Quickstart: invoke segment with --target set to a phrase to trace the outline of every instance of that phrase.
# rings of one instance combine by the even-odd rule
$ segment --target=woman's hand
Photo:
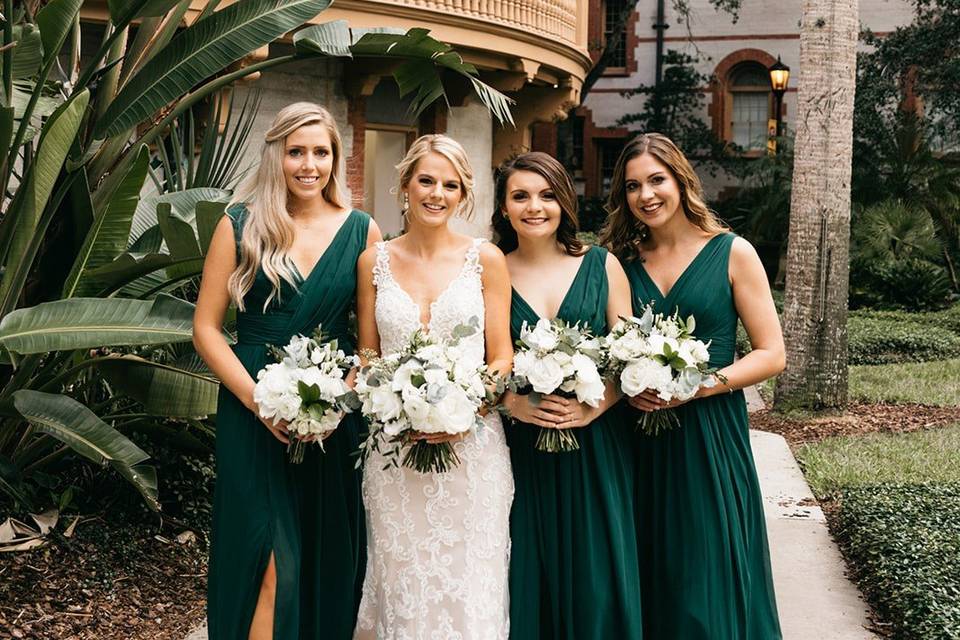
[[[602,412],[599,407],[593,407],[585,403],[580,402],[574,399],[569,399],[554,395],[546,395],[541,403],[549,401],[551,407],[560,406],[564,408],[559,411],[551,409],[550,413],[555,415],[559,420],[556,424],[556,428],[563,429],[585,427],[595,420]]]
[[[647,389],[636,396],[628,398],[629,405],[637,409],[647,412],[678,407],[694,399],[698,399],[707,395],[708,391],[708,387],[700,387],[692,398],[684,400],[675,399],[668,401],[662,400],[654,389]]]
[[[289,422],[285,421],[277,421],[275,425],[273,419],[260,416],[258,405],[251,397],[246,404],[247,407],[261,422],[271,433],[274,437],[285,445],[289,445],[290,441],[290,435],[288,429]]]
[[[532,402],[529,395],[521,395],[507,390],[502,399],[502,403],[512,418],[526,423],[548,428],[559,428],[561,423],[568,415],[567,400],[553,395],[544,396],[537,405]]]

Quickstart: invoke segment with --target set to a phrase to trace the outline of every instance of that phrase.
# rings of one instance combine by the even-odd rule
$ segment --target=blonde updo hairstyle
[[[473,171],[466,153],[461,144],[446,135],[438,134],[428,134],[420,137],[413,143],[401,162],[396,166],[399,176],[398,186],[396,192],[405,217],[407,212],[405,208],[404,192],[413,177],[418,162],[431,153],[437,153],[449,160],[458,174],[461,186],[461,200],[454,215],[468,219],[472,217],[475,204]]]
[[[287,137],[302,126],[318,124],[326,128],[330,138],[333,166],[329,179],[322,191],[323,198],[333,206],[342,207],[346,200],[342,188],[342,141],[335,121],[326,109],[314,103],[296,102],[280,110],[265,136],[259,164],[253,174],[242,182],[229,205],[244,205],[248,212],[241,236],[238,265],[228,280],[228,292],[240,311],[244,311],[243,297],[251,290],[258,270],[261,269],[274,288],[264,303],[264,312],[273,298],[280,296],[281,279],[296,287],[294,266],[288,254],[294,240],[295,230],[288,208],[288,191],[283,169],[283,162]]]
[[[632,159],[648,153],[667,168],[678,184],[683,213],[690,222],[704,231],[713,235],[729,230],[706,205],[701,182],[687,158],[671,139],[661,133],[645,133],[637,136],[627,144],[617,160],[612,176],[610,190],[605,208],[608,214],[606,222],[600,234],[599,242],[625,263],[637,259],[639,245],[649,237],[649,228],[632,213],[627,199],[626,186],[626,166]]]

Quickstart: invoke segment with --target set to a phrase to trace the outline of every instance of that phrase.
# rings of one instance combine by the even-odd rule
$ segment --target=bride
[[[514,490],[509,457],[499,416],[494,411],[484,416],[482,427],[465,436],[430,435],[428,442],[452,441],[461,464],[442,474],[425,474],[403,467],[386,467],[382,456],[373,452],[364,464],[363,500],[366,511],[368,563],[355,636],[356,640],[507,639],[509,629],[507,575],[509,560],[509,513]],[[473,205],[473,173],[461,144],[441,134],[419,137],[399,165],[399,187],[406,218],[406,234],[388,242],[382,242],[362,253],[358,265],[358,351],[397,352],[417,328],[438,339],[448,339],[453,328],[477,316],[482,330],[460,341],[467,357],[505,374],[512,362],[509,278],[503,254],[492,245],[454,232],[447,224],[453,215],[470,215]]]

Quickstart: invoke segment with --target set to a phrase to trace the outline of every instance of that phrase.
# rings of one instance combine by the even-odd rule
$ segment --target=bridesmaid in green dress
[[[515,497],[511,513],[510,618],[512,640],[550,639],[605,640],[612,638],[636,639],[641,637],[640,589],[636,534],[634,528],[632,431],[606,413],[620,398],[611,384],[599,408],[550,394],[535,406],[527,396],[507,392],[502,402],[514,419],[506,430],[515,482]],[[500,248],[506,253],[512,284],[511,332],[517,340],[523,322],[533,325],[542,317],[587,324],[597,336],[604,335],[611,323],[630,312],[629,284],[618,260],[601,247],[584,248],[577,238],[576,196],[571,180],[559,162],[545,153],[524,153],[500,167],[496,184],[497,211],[494,226]],[[553,454],[535,449],[540,427],[574,429],[580,449]]]
[[[269,360],[266,344],[284,346],[295,333],[309,334],[319,325],[347,351],[352,347],[348,316],[354,300],[357,256],[381,236],[368,214],[343,207],[340,183],[341,139],[328,111],[311,103],[296,103],[281,110],[266,135],[261,161],[254,175],[242,186],[214,234],[207,254],[194,322],[194,341],[201,356],[221,381],[217,421],[217,470],[208,584],[208,619],[210,640],[294,640],[351,638],[364,574],[364,531],[359,479],[351,454],[358,446],[360,422],[356,414],[348,416],[320,447],[310,446],[301,465],[288,464],[286,428],[259,419],[253,397],[256,374]],[[222,335],[223,318],[231,301],[237,305],[237,344],[231,348]]]
[[[719,369],[725,381],[700,390],[693,401],[664,403],[650,390],[629,401],[637,411],[674,409],[681,426],[655,436],[637,435],[637,507],[645,634],[651,638],[695,640],[773,640],[781,638],[773,586],[761,496],[749,441],[747,414],[742,388],[776,375],[784,366],[784,344],[764,269],[752,246],[725,229],[704,203],[700,181],[679,149],[667,137],[651,132],[629,142],[615,166],[608,204],[610,215],[600,240],[623,261],[632,287],[635,314],[651,301],[656,311],[696,317],[696,338],[710,341],[710,365]],[[754,348],[750,354],[734,363],[735,336],[738,317],[743,322]],[[627,422],[636,423],[636,412]]]

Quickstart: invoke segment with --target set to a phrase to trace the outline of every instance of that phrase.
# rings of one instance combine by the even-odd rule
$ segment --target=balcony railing
[[[570,45],[577,45],[577,0],[375,0],[383,4],[400,5],[420,8],[434,12],[471,17],[516,29],[535,32],[549,38],[561,40]]]

